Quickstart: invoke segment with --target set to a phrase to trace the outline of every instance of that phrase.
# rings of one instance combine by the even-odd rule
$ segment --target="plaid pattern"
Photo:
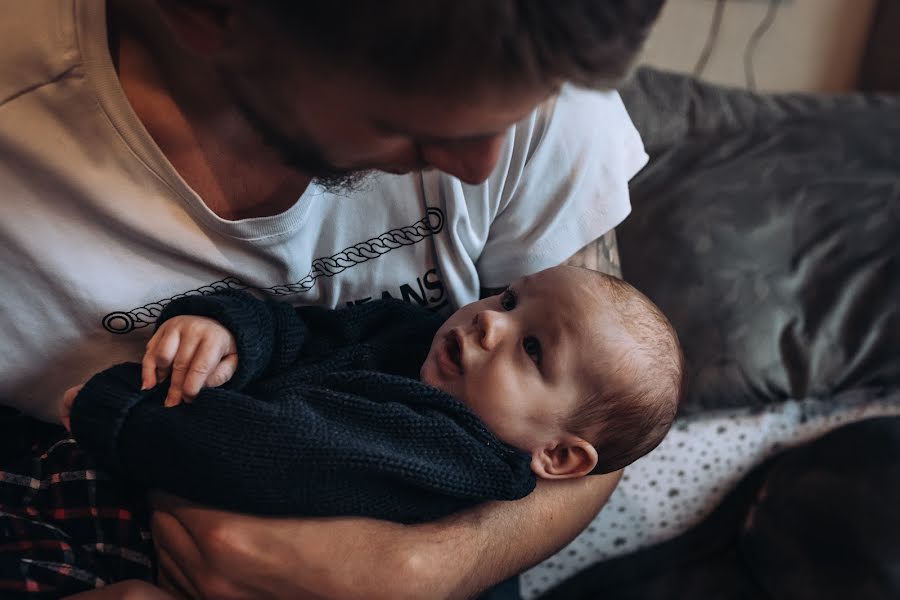
[[[148,525],[147,511],[142,496],[94,468],[94,464],[78,447],[63,429],[35,421],[14,413],[5,412],[0,415],[0,598],[57,598],[127,579],[152,580],[156,565]]]

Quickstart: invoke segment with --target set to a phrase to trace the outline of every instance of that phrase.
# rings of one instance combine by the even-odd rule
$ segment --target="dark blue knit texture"
[[[295,308],[235,291],[209,296],[186,297],[170,303],[162,317],[192,314],[216,318],[233,332],[238,343],[239,369],[229,386],[204,389],[192,403],[164,409],[165,384],[141,393],[139,364],[121,364],[93,377],[77,399],[72,413],[73,434],[101,463],[148,487],[159,488],[203,504],[254,514],[312,516],[358,515],[404,522],[431,520],[487,500],[513,500],[529,494],[535,484],[528,456],[498,440],[464,404],[415,378],[441,320],[426,310],[400,301],[376,301],[344,309]]]

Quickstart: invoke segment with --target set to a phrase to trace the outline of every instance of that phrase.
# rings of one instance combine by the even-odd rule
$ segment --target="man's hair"
[[[602,370],[602,384],[584,400],[566,422],[566,430],[583,437],[594,445],[598,455],[598,464],[592,473],[607,473],[623,468],[649,452],[661,442],[671,426],[685,392],[685,361],[675,330],[660,309],[634,287],[618,278],[593,271],[598,276],[618,322],[625,339],[604,341],[598,370]]]
[[[423,88],[478,83],[498,83],[507,85],[550,86],[565,82],[588,88],[609,88],[627,72],[665,0],[330,0],[319,2],[298,2],[294,0],[266,0],[255,4],[257,10],[267,12],[303,49],[320,55],[323,59],[364,69],[398,88]]]

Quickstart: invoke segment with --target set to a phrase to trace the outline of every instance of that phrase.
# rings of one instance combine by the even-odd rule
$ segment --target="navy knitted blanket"
[[[165,409],[166,384],[141,392],[139,364],[120,364],[92,377],[77,397],[72,410],[72,431],[81,446],[106,467],[145,486],[162,489],[205,505],[254,514],[310,516],[358,515],[404,522],[432,520],[486,500],[514,500],[530,493],[535,484],[528,455],[498,440],[466,406],[447,394],[418,381],[418,372],[441,320],[428,311],[401,301],[376,301],[340,310],[291,306],[232,291],[175,300],[165,308],[159,323],[182,313],[216,318],[234,334],[238,348],[238,371],[224,387],[204,389],[192,403]]]

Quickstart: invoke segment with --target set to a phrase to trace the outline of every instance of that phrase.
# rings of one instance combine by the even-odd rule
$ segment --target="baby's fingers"
[[[178,351],[180,341],[180,337],[177,331],[160,329],[153,337],[148,344],[145,354],[142,360],[142,385],[141,389],[146,390],[154,387],[163,381],[169,376],[174,359]]]
[[[231,379],[236,371],[238,362],[238,358],[236,353],[225,355],[206,380],[205,387],[218,387],[223,385]]]
[[[206,337],[200,343],[196,350],[183,379],[182,392],[184,400],[188,402],[192,401],[212,377],[217,371],[223,356],[222,344],[218,341]],[[225,380],[230,378],[230,373]]]
[[[199,344],[199,340],[191,336],[184,336],[179,345],[173,361],[171,365],[171,373],[168,391],[164,404],[167,407],[172,407],[180,404],[183,398],[184,384],[193,366],[196,352]]]
[[[60,416],[61,421],[66,430],[71,432],[71,426],[70,417],[74,403],[74,401],[80,391],[85,386],[83,384],[69,388],[64,394],[61,407]]]

